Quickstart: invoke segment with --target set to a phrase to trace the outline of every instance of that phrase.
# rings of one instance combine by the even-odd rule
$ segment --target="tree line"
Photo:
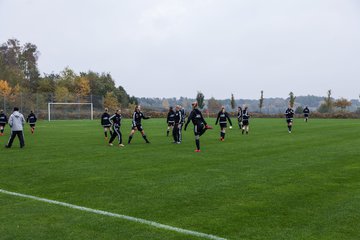
[[[49,96],[45,101],[56,102],[83,102],[88,101],[90,95],[99,96],[103,96],[103,104],[111,108],[116,108],[120,106],[125,108],[132,104],[137,104],[137,99],[133,96],[130,97],[122,86],[116,86],[115,82],[110,73],[100,73],[92,71],[77,73],[69,67],[65,67],[60,73],[44,73],[42,77],[38,68],[38,60],[40,53],[36,45],[31,43],[26,43],[22,45],[18,39],[10,39],[0,45],[0,97],[11,102],[15,98],[21,93],[28,95],[38,93],[45,93]]]

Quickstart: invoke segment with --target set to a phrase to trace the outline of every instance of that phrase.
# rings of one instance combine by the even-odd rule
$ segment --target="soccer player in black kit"
[[[242,129],[243,118],[242,109],[239,105],[237,115],[239,129]]]
[[[33,134],[35,130],[35,126],[37,119],[36,115],[33,112],[32,110],[25,121],[29,123],[31,129],[31,133]]]
[[[174,126],[175,121],[174,123],[174,121],[175,113],[172,106],[171,108],[170,106],[169,111],[167,115],[167,126],[168,124],[167,131],[167,136],[169,136],[170,128],[173,132]]]
[[[248,108],[246,105],[244,109],[242,112],[242,133],[243,135],[245,131],[247,135],[249,132],[249,119],[250,117],[248,112]]]
[[[3,110],[0,110],[0,136],[3,136],[4,135],[4,131],[5,125],[6,125],[8,121],[7,117],[4,113]]]
[[[195,103],[192,103],[193,110],[191,112],[185,125],[184,131],[185,130],[186,131],[187,126],[191,120],[194,126],[194,132],[195,138],[196,148],[195,152],[200,152],[200,136],[204,134],[207,129],[212,129],[212,127],[208,126],[202,115],[201,111],[196,107],[198,106],[197,102],[193,102]]]
[[[122,143],[122,135],[120,130],[121,124],[121,120],[122,118],[121,113],[121,109],[117,110],[115,114],[110,117],[109,120],[112,126],[113,131],[111,137],[109,141],[109,145],[112,146],[114,145],[112,143],[116,137],[118,137],[119,147],[124,147],[124,145]]]
[[[110,116],[108,112],[108,108],[105,108],[105,112],[102,114],[101,119],[101,125],[103,126],[104,130],[105,140],[109,139],[108,138],[108,131],[110,132],[110,136],[112,136],[113,132],[112,134],[111,127]]]
[[[220,135],[220,141],[224,141],[225,137],[226,130],[227,126],[227,122],[228,120],[230,124],[230,128],[232,128],[232,123],[228,113],[225,111],[225,107],[223,105],[222,107],[219,113],[218,113],[215,125],[217,125],[219,121],[220,125],[220,130],[221,128]]]
[[[307,105],[303,110],[304,117],[304,121],[307,122],[308,122],[308,119],[310,111]]]
[[[293,121],[294,114],[294,110],[292,109],[290,105],[289,106],[286,110],[285,112],[286,120],[288,128],[288,132],[291,133],[292,129]]]
[[[148,140],[146,135],[141,124],[141,120],[144,119],[148,119],[151,117],[147,117],[140,111],[140,107],[141,106],[137,105],[133,114],[132,125],[132,129],[129,136],[128,143],[129,144],[130,144],[134,134],[135,134],[135,131],[139,130],[141,133],[146,143],[150,143]]]
[[[181,142],[181,128],[182,116],[181,112],[180,107],[178,104],[175,109],[176,109],[174,119],[174,124],[173,133],[174,143],[180,144]]]

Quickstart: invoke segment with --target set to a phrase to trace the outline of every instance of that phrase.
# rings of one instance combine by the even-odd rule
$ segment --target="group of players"
[[[171,131],[173,138],[173,143],[180,144],[182,140],[182,128],[186,131],[187,127],[191,121],[194,126],[194,131],[196,148],[194,152],[200,152],[200,138],[208,129],[212,129],[212,127],[208,125],[198,107],[198,102],[192,102],[192,110],[189,115],[186,122],[185,121],[186,116],[184,108],[178,104],[175,108],[170,107],[167,117],[167,129],[166,134],[168,137]],[[122,134],[120,130],[121,122],[122,118],[121,114],[121,110],[117,110],[114,115],[109,115],[107,107],[101,117],[101,124],[104,129],[104,134],[106,141],[108,138],[108,132],[110,133],[109,146],[113,146],[113,142],[117,136],[119,147],[124,147]],[[133,114],[131,131],[128,140],[129,145],[136,131],[140,131],[140,132],[146,143],[150,143],[145,133],[141,123],[141,119],[149,119],[150,117],[144,115],[139,105],[137,105]],[[220,124],[220,141],[224,141],[227,127],[227,121],[232,129],[232,123],[228,113],[226,111],[223,106],[218,114],[215,125]],[[242,134],[249,133],[249,115],[247,106],[243,109],[239,106],[237,116],[239,128],[242,130]]]
[[[0,136],[3,136],[4,134],[5,127],[8,122],[8,118],[2,109],[1,111],[0,109]],[[30,114],[27,116],[26,121],[28,123],[29,123],[31,133],[33,134],[35,130],[35,127],[37,119],[36,115],[32,112],[34,111],[30,111]]]

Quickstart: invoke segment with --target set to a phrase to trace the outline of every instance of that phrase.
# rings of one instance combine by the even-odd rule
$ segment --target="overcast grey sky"
[[[204,93],[206,98],[214,97],[220,99],[229,98],[232,92],[236,98],[259,99],[260,91],[264,89],[264,97],[287,97],[291,90],[297,95],[312,95],[325,96],[328,89],[332,89],[333,96],[339,98],[358,99],[360,92],[360,0],[100,0],[0,0],[0,43],[10,38],[18,38],[22,44],[29,42],[36,44],[40,52],[39,70],[46,73],[59,72],[68,66],[77,72],[90,70],[111,73],[117,85],[123,86],[129,94],[139,97],[195,97],[198,90]]]

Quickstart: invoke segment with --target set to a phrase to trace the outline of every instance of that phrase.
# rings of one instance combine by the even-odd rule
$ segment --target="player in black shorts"
[[[243,135],[245,131],[247,135],[249,132],[249,119],[250,117],[248,111],[248,107],[246,106],[242,112],[242,133]]]
[[[174,125],[174,121],[175,113],[172,106],[171,108],[170,106],[169,111],[167,115],[167,136],[169,136],[170,128],[172,132],[173,131]]]
[[[31,133],[33,134],[35,130],[35,126],[37,119],[37,118],[33,112],[34,111],[31,111],[26,120],[26,122],[28,122],[31,129]]]
[[[122,143],[122,135],[120,130],[121,124],[121,120],[122,118],[121,113],[121,109],[117,110],[115,114],[110,117],[109,120],[112,126],[113,131],[111,137],[109,141],[109,145],[112,146],[114,145],[112,143],[116,137],[118,137],[119,148],[120,147],[124,147],[124,145]]]
[[[303,110],[304,117],[304,121],[307,122],[308,122],[309,115],[310,111],[307,105]]]
[[[109,139],[108,138],[108,131],[110,132],[110,136],[112,136],[113,132],[112,134],[111,127],[110,116],[108,112],[108,108],[105,108],[105,110],[101,117],[101,125],[103,126],[104,130],[105,140]]]
[[[174,119],[174,124],[173,133],[174,143],[180,144],[181,142],[181,125],[182,117],[180,107],[178,104],[175,109],[176,109]]]
[[[200,152],[200,136],[204,134],[207,129],[212,129],[212,127],[208,126],[205,120],[202,115],[201,111],[196,107],[198,106],[197,102],[192,103],[192,105],[193,110],[191,112],[185,125],[184,131],[185,130],[186,131],[188,124],[189,124],[191,120],[194,126],[194,132],[195,138],[196,148],[195,152]]]
[[[4,131],[5,125],[6,125],[8,121],[7,117],[4,113],[3,110],[0,110],[0,136],[3,136],[4,135]]]
[[[228,113],[225,111],[225,107],[223,105],[222,107],[219,113],[218,113],[215,125],[217,125],[219,121],[221,131],[220,132],[220,141],[224,141],[225,137],[226,130],[227,126],[227,122],[228,120],[230,124],[230,128],[232,128],[232,123]]]
[[[242,109],[239,105],[237,115],[239,129],[242,129],[242,124],[243,124],[242,120],[243,121]]]
[[[288,132],[291,133],[292,129],[293,121],[294,114],[294,110],[292,109],[290,105],[289,106],[286,110],[285,113],[285,115],[288,128]]]
[[[147,117],[140,111],[140,107],[141,106],[137,105],[133,114],[132,123],[132,129],[129,136],[128,143],[129,144],[130,144],[134,134],[135,134],[135,131],[139,130],[141,133],[146,143],[150,143],[148,140],[146,135],[141,124],[141,120],[144,119],[148,119],[151,117]]]

